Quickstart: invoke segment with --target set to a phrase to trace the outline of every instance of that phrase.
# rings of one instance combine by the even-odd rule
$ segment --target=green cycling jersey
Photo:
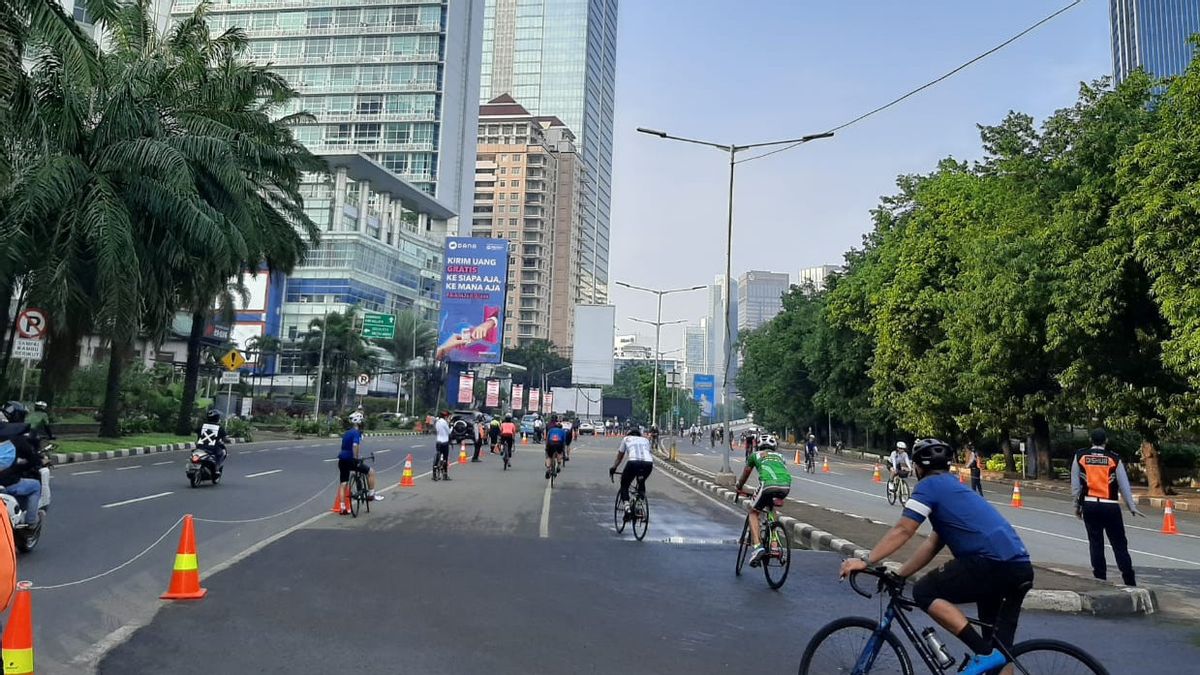
[[[760,484],[764,487],[781,487],[790,488],[792,479],[783,456],[775,451],[758,451],[750,453],[745,463],[757,471]]]

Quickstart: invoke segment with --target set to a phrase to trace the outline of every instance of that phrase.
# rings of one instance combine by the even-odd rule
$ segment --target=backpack
[[[559,427],[553,427],[547,431],[547,435],[548,443],[553,444],[560,444],[565,442],[566,436],[566,431]]]

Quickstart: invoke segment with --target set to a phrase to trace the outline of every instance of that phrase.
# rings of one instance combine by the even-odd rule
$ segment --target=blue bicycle
[[[853,675],[888,674],[912,675],[914,671],[907,650],[891,628],[896,623],[932,674],[937,675],[955,671],[964,675],[992,675],[1001,669],[979,670],[958,665],[948,648],[939,641],[933,628],[918,633],[907,613],[916,608],[915,603],[902,594],[907,581],[882,567],[874,567],[850,575],[850,583],[855,591],[867,598],[884,591],[890,598],[879,621],[863,617],[847,617],[835,620],[818,631],[810,641],[803,655],[799,670],[800,675],[827,675],[841,672]],[[1108,675],[1107,671],[1091,656],[1071,644],[1051,639],[1036,639],[1017,643],[1010,651],[996,639],[991,625],[969,618],[971,623],[983,629],[985,635],[992,635],[993,644],[1006,656],[1012,666],[1012,672],[1022,675]],[[876,577],[879,585],[874,593],[861,588],[856,581],[860,574]]]

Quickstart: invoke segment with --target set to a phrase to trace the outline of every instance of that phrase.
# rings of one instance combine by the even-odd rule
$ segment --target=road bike
[[[894,473],[886,485],[885,492],[889,504],[894,505],[898,502],[902,507],[908,499],[910,495],[910,489],[905,478],[898,473]]]
[[[547,477],[550,482],[550,487],[553,488],[555,480],[561,471],[563,466],[563,459],[562,459],[564,451],[556,451],[552,457]]]
[[[448,479],[448,452],[444,454],[439,452],[435,453],[435,460],[431,477],[434,482],[444,478]]]
[[[960,666],[937,638],[932,626],[919,634],[907,614],[917,607],[913,601],[903,595],[906,580],[882,567],[874,567],[851,574],[850,583],[854,591],[867,598],[884,591],[890,598],[879,620],[862,617],[844,617],[827,624],[814,635],[803,654],[798,674],[825,675],[829,673],[847,673],[853,675],[876,673],[912,675],[914,671],[908,652],[891,628],[896,623],[930,672],[936,675],[953,672],[969,675],[984,675],[999,669],[966,668],[966,658]],[[998,641],[992,626],[975,619],[967,619],[970,623],[982,629],[985,635],[992,635],[992,644],[1005,655],[1018,675],[1108,675],[1107,671],[1090,655],[1071,644],[1051,639],[1035,639],[1022,642],[1009,649]],[[857,577],[863,574],[878,578],[877,591],[866,591],[857,584]]]
[[[643,540],[648,530],[649,516],[650,509],[645,490],[645,477],[640,475],[630,487],[634,488],[632,498],[626,503],[622,502],[620,493],[618,490],[614,507],[614,526],[617,533],[621,535],[627,523],[631,523],[634,536],[639,541]],[[617,471],[610,478],[610,482],[614,480],[614,475],[621,475],[622,471]]]
[[[780,521],[775,509],[783,504],[783,498],[776,498],[761,510],[760,523],[760,541],[763,542],[766,553],[758,563],[762,568],[768,584],[771,588],[777,590],[783,586],[790,569],[791,556],[790,537],[785,526]],[[750,530],[750,520],[751,514],[748,509],[739,543],[735,574],[741,576],[743,568],[749,559],[754,547]],[[754,499],[753,495],[744,491],[739,491],[740,495]]]
[[[807,473],[816,473],[816,452],[811,452],[805,451],[805,469]]]
[[[510,465],[513,452],[514,438],[512,437],[501,437],[501,450],[503,462],[503,469],[507,470]]]
[[[352,517],[356,517],[362,507],[369,514],[370,503],[373,499],[370,493],[367,474],[355,470],[351,472],[348,482],[348,492],[347,499]],[[362,462],[370,462],[374,465],[375,457],[373,452],[369,457],[362,460]]]

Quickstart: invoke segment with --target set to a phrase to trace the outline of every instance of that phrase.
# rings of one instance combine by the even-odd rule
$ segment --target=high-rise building
[[[707,338],[707,319],[701,319],[698,325],[688,325],[684,327],[684,343],[683,347],[684,357],[685,382],[683,386],[690,388],[692,383],[692,376],[696,374],[708,374],[706,342]]]
[[[480,100],[481,104],[506,93],[535,115],[559,117],[575,134],[582,159],[580,181],[581,196],[577,229],[579,257],[576,275],[581,276],[575,303],[607,304],[608,286],[610,198],[618,0],[486,0]]]
[[[1200,4],[1194,0],[1110,0],[1110,19],[1114,78],[1118,84],[1139,67],[1157,77],[1167,77],[1181,74],[1193,58],[1193,48],[1189,38],[1200,30]]]
[[[536,339],[551,340],[560,354],[569,356],[573,340],[575,269],[576,252],[572,235],[576,218],[578,161],[572,132],[555,116],[536,116],[504,94],[480,106],[472,228],[472,235],[508,239],[511,246],[507,302],[506,348],[525,345]]]
[[[783,310],[782,298],[790,288],[790,279],[788,274],[762,271],[749,271],[740,276],[737,283],[738,301],[738,332],[753,331],[773,318]]]
[[[820,265],[820,266],[805,268],[800,270],[797,276],[797,281],[796,285],[804,289],[810,288],[814,291],[821,291],[825,289],[827,277],[830,275],[841,271],[841,267],[834,265]]]
[[[736,359],[730,364],[727,374],[725,354],[726,327],[730,328],[730,353],[736,353],[738,317],[739,308],[737,303],[738,289],[736,280],[730,280],[730,303],[728,319],[723,318],[724,310],[724,275],[717,275],[709,289],[709,298],[707,322],[707,365],[711,370],[711,374],[715,375],[718,388],[718,402],[724,402],[724,382],[727,377],[731,387],[736,375]]]

